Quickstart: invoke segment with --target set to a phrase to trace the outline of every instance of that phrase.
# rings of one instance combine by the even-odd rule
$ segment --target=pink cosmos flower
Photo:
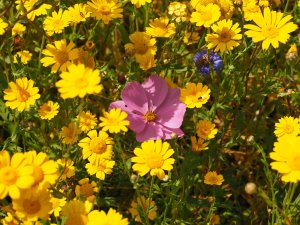
[[[180,95],[180,90],[177,88],[169,88],[165,80],[157,75],[152,75],[141,84],[137,82],[130,82],[126,85],[121,94],[122,100],[111,103],[110,108],[120,108],[128,114],[127,118],[130,122],[129,128],[133,130],[136,134],[136,140],[140,142],[149,140],[166,139],[171,139],[174,135],[181,136],[185,135],[180,128],[186,109],[185,104],[181,103],[179,99]]]

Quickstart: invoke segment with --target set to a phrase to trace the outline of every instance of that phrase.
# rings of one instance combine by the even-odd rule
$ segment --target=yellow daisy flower
[[[214,171],[211,171],[207,172],[204,178],[204,183],[210,185],[221,185],[224,181],[224,179],[222,175],[221,174],[219,175]]]
[[[69,178],[75,175],[75,170],[74,163],[71,159],[67,159],[63,158],[62,159],[58,159],[57,161],[58,167],[59,165],[58,170],[59,178],[63,180],[66,180],[64,179]]]
[[[16,212],[17,217],[21,219],[21,221],[32,221],[30,222],[38,221],[38,219],[42,219],[47,220],[49,217],[50,211],[52,210],[52,206],[50,194],[47,189],[40,189],[33,188],[23,191],[19,199],[13,199],[12,206],[13,204],[13,208]]]
[[[19,35],[21,35],[26,29],[26,28],[23,24],[19,23],[17,23],[13,26],[12,31],[12,36]]]
[[[173,158],[169,158],[174,154],[174,150],[169,148],[170,144],[167,142],[162,142],[162,140],[151,140],[142,143],[140,148],[135,148],[133,153],[137,156],[131,158],[131,160],[134,164],[132,167],[133,170],[138,172],[139,175],[142,176],[146,175],[149,171],[151,176],[156,176],[162,180],[165,176],[165,171],[170,171],[173,169],[173,165],[175,161]]]
[[[32,185],[34,186],[38,186],[42,188],[45,188],[49,186],[49,184],[53,184],[55,183],[57,178],[58,178],[57,168],[57,164],[54,160],[49,160],[47,154],[42,152],[36,153],[36,151],[30,151],[23,154],[29,164],[32,165],[34,170],[33,174],[35,181],[36,182]]]
[[[33,176],[33,166],[29,165],[25,159],[24,155],[21,153],[15,153],[11,158],[7,151],[3,150],[0,153],[0,199],[4,199],[8,194],[11,198],[15,199],[20,197],[20,190],[30,188],[34,184],[35,180]]]
[[[146,54],[141,57],[136,58],[136,60],[139,64],[139,66],[142,70],[146,70],[145,71],[150,69],[156,66],[156,58],[155,60],[154,55],[150,54]]]
[[[104,24],[108,24],[111,20],[124,17],[123,16],[121,13],[123,12],[123,11],[121,3],[120,3],[116,0],[92,0],[86,3],[88,4],[87,9],[90,13],[91,11],[91,16],[96,18],[98,20],[103,20]]]
[[[78,136],[81,132],[80,128],[78,128],[77,124],[73,122],[70,122],[66,128],[66,126],[62,127],[60,134],[61,139],[62,137],[62,142],[66,144],[73,144],[77,142],[78,138]]]
[[[117,210],[110,208],[107,214],[103,211],[94,210],[88,214],[88,221],[87,225],[127,225],[129,224],[127,218],[123,218],[121,214],[115,211]]]
[[[96,177],[101,180],[103,180],[105,179],[105,175],[113,173],[112,172],[112,168],[114,167],[115,163],[115,161],[106,159],[101,156],[97,155],[91,155],[93,156],[89,157],[89,163],[87,163],[85,167],[87,170],[88,174],[93,175],[97,174],[96,175]]]
[[[128,115],[127,114],[127,113],[118,108],[114,108],[107,112],[103,112],[104,116],[105,117],[100,117],[101,124],[100,122],[99,126],[104,128],[102,128],[103,131],[107,131],[107,130],[111,133],[120,133],[121,131],[126,132],[128,131],[129,121],[126,119]]]
[[[62,209],[62,208],[66,203],[66,199],[65,197],[61,198],[57,198],[51,197],[50,201],[52,204],[52,211],[51,209],[50,214],[52,214],[56,217],[60,217],[60,213]]]
[[[215,48],[214,50],[215,52],[220,51],[223,53],[226,49],[227,50],[231,51],[234,47],[236,47],[241,43],[237,42],[242,39],[242,35],[240,34],[241,30],[239,27],[238,23],[233,24],[232,20],[222,20],[211,26],[211,28],[215,32],[211,34],[207,34],[206,38],[205,39],[208,43],[207,48],[210,49]]]
[[[63,40],[55,41],[54,44],[55,45],[47,44],[46,48],[41,52],[46,56],[40,60],[44,67],[48,67],[49,65],[53,65],[50,72],[54,73],[58,71],[59,70],[63,72],[65,72],[66,71],[68,66],[72,64],[72,61],[78,58],[79,56],[78,49],[73,47],[75,47],[75,43],[71,42],[67,45],[67,42],[65,39],[61,39]]]
[[[62,207],[61,215],[66,217],[67,219],[65,225],[86,225],[88,221],[88,214],[91,210],[93,206],[93,204],[88,201],[82,202],[78,200],[72,200],[68,202]]]
[[[196,9],[198,5],[202,5],[205,6],[209,4],[217,4],[218,1],[216,0],[191,0],[190,3],[193,8]]]
[[[52,16],[48,16],[44,21],[43,25],[45,32],[46,30],[47,35],[51,36],[55,33],[58,34],[63,32],[64,28],[66,28],[69,24],[69,18],[67,14],[61,9],[57,12],[52,12]]]
[[[147,200],[144,196],[140,196],[142,197],[136,199],[136,200],[131,202],[131,206],[129,209],[129,211],[136,222],[140,222],[141,224],[142,220],[140,214],[140,213],[142,207],[142,211],[145,213],[149,220],[153,220],[156,218],[157,212],[157,207],[155,201],[154,201],[151,199],[147,198]]]
[[[200,37],[198,33],[199,32],[186,32],[184,36],[183,41],[185,44],[189,45],[193,44],[198,43],[199,39],[200,41]]]
[[[40,98],[40,96],[38,93],[39,89],[37,87],[33,87],[34,83],[34,81],[30,79],[29,80],[25,77],[21,78],[17,78],[16,82],[9,82],[9,88],[5,89],[4,92],[4,100],[6,100],[5,105],[13,109],[16,109],[21,112],[27,109],[31,106],[35,104],[36,100]]]
[[[97,124],[97,120],[96,115],[93,114],[89,111],[86,112],[82,111],[77,117],[77,119],[79,123],[79,127],[82,131],[86,133],[86,132],[90,131],[90,130],[95,128]]]
[[[6,225],[19,225],[19,221],[10,213],[8,212],[6,216],[5,218],[4,216],[4,218],[0,220],[1,224]]]
[[[277,141],[279,142],[275,142],[273,152],[270,153],[270,158],[274,160],[276,162],[271,162],[271,168],[278,171],[278,172],[282,174],[282,178],[281,176],[282,181],[287,182],[293,182],[295,183],[300,181],[300,148],[299,150],[300,142],[300,136],[284,136]]]
[[[300,133],[300,119],[298,118],[294,118],[290,116],[286,116],[282,118],[280,118],[278,123],[275,124],[275,130],[274,132],[278,139],[279,138],[286,136],[298,136]]]
[[[86,199],[91,202],[94,202],[95,198],[94,192],[95,193],[99,192],[99,187],[98,189],[97,185],[95,181],[90,182],[89,179],[90,178],[84,178],[79,181],[79,182],[78,181],[79,185],[76,185],[75,189],[75,193],[78,198],[80,197],[84,197]]]
[[[191,139],[192,147],[192,151],[196,152],[200,152],[208,149],[208,144],[207,141],[206,143],[204,139],[200,138],[197,140],[198,139],[194,136],[192,136]]]
[[[84,49],[83,48],[79,48],[78,51],[78,58],[73,61],[73,63],[77,65],[80,64],[84,64],[85,66],[90,68],[93,69],[95,68],[95,61],[93,56],[90,56],[88,51],[84,51]]]
[[[86,159],[92,156],[100,155],[103,158],[109,159],[112,157],[113,151],[113,144],[114,144],[113,140],[107,133],[103,131],[99,131],[99,133],[98,134],[96,130],[93,130],[87,133],[87,137],[81,140],[78,144],[78,145],[84,149],[82,151],[83,159]]]
[[[255,18],[257,13],[260,13],[260,8],[258,4],[257,5],[257,0],[243,0],[243,7],[242,7],[244,15],[245,20],[248,21],[253,20],[253,18]]]
[[[39,114],[41,119],[45,119],[50,120],[52,119],[58,114],[59,110],[59,104],[55,102],[55,104],[53,101],[49,101],[45,103],[39,108]]]
[[[202,83],[197,83],[197,85],[194,83],[188,83],[186,87],[186,88],[181,89],[181,95],[180,99],[185,105],[186,103],[187,108],[200,108],[209,100],[210,96],[210,92],[211,90],[207,87],[209,86],[204,85],[204,87]]]
[[[19,57],[21,61],[21,63],[25,65],[30,61],[32,57],[32,53],[31,53],[27,50],[22,50],[24,51],[19,51],[14,55],[14,59],[13,61],[14,63],[18,63],[18,62],[17,58]]]
[[[1,17],[0,20],[0,35],[4,34],[5,33],[5,29],[8,25],[6,22],[5,23]]]
[[[198,122],[196,128],[197,126],[197,133],[198,137],[199,137],[206,140],[214,138],[218,131],[216,127],[215,129],[215,124],[214,124],[207,120],[202,120]]]
[[[226,19],[230,19],[232,16],[235,8],[234,7],[233,0],[220,0],[215,3],[220,7],[221,14],[221,18],[224,19],[224,18]]]
[[[32,21],[34,20],[36,16],[45,15],[47,14],[47,10],[51,9],[52,7],[52,5],[48,4],[43,4],[39,6],[39,7],[34,10],[33,9],[34,5],[39,1],[37,0],[25,0],[27,1],[21,0],[17,0],[15,1],[16,5],[16,9],[21,13],[22,16],[24,13],[24,11],[19,9],[21,8],[19,7],[24,7],[26,10],[27,18]]]
[[[76,65],[72,63],[68,68],[66,72],[61,73],[60,76],[62,79],[56,82],[56,86],[61,95],[63,99],[69,98],[73,98],[77,96],[81,98],[88,94],[96,94],[100,93],[103,87],[100,83],[101,79],[100,75],[100,71],[96,69],[94,70],[84,66],[83,64]]]
[[[134,4],[136,8],[139,8],[147,3],[151,3],[153,1],[151,0],[130,0],[132,4]]]
[[[169,19],[166,17],[159,17],[161,18],[157,18],[149,24],[150,27],[146,27],[146,33],[151,36],[154,37],[167,37],[165,38],[172,36],[174,33],[175,35],[175,24],[173,23],[169,23]]]
[[[75,4],[71,7],[69,7],[65,13],[69,20],[71,25],[75,25],[81,22],[87,21],[86,20],[86,18],[90,17],[90,12],[87,11],[86,8],[87,5],[85,4],[79,3],[81,4]]]
[[[192,13],[190,21],[193,23],[196,23],[196,26],[200,26],[209,27],[215,22],[218,21],[221,15],[220,8],[218,5],[214,4],[209,4],[205,6],[200,4],[198,4],[196,8],[196,12],[194,12]]]
[[[290,37],[290,33],[296,30],[298,26],[292,22],[287,22],[292,19],[292,15],[283,16],[283,13],[274,11],[272,11],[268,8],[264,8],[264,13],[257,13],[253,20],[257,25],[250,24],[246,24],[244,27],[249,30],[244,33],[248,36],[252,38],[252,41],[256,43],[262,41],[262,49],[267,50],[271,44],[275,48],[279,48],[279,42],[286,43]]]

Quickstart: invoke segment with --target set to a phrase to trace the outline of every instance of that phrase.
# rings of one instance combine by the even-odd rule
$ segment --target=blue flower
[[[193,60],[196,66],[198,72],[203,75],[206,76],[210,74],[210,64],[212,64],[213,68],[216,72],[220,72],[222,68],[223,64],[223,62],[220,56],[216,53],[212,51],[211,51],[209,55],[207,54],[207,50],[202,50],[204,51],[198,52],[196,53]]]

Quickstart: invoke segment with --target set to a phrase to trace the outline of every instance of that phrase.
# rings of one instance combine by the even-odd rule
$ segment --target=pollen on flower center
[[[144,116],[145,120],[148,122],[154,121],[156,118],[156,114],[150,111],[148,111]]]
[[[221,42],[229,42],[231,39],[232,38],[229,32],[227,31],[223,31],[220,33],[219,40]]]
[[[263,35],[267,38],[272,38],[270,39],[277,37],[279,34],[279,32],[277,28],[273,26],[268,26],[270,27],[267,27],[263,29],[263,33],[266,35]]]
[[[164,161],[161,155],[155,152],[151,153],[147,159],[147,162],[146,163],[150,169],[161,168],[162,164],[163,166]]]
[[[35,183],[36,184],[40,183],[44,178],[44,173],[40,166],[36,166],[34,169],[34,173]]]
[[[288,161],[288,163],[289,167],[293,170],[300,171],[300,155],[293,157],[292,159]]]
[[[102,12],[100,13],[104,15],[108,15],[112,12],[111,11],[107,6],[101,6],[99,10],[99,12]]]
[[[212,19],[212,13],[208,11],[204,12],[203,11],[203,15],[201,15],[201,16],[204,21],[208,21]]]
[[[19,91],[17,97],[18,101],[23,102],[27,101],[30,96],[30,93],[23,89],[24,88],[18,87]]]
[[[294,126],[290,125],[286,125],[284,129],[285,133],[289,134],[293,133],[294,129]]]
[[[40,202],[37,200],[35,200],[25,199],[23,203],[23,207],[29,215],[30,214],[36,214],[41,208]]]
[[[107,146],[105,142],[102,138],[98,137],[93,138],[90,142],[90,148],[94,153],[101,154],[105,152],[107,148]]]
[[[60,52],[58,53],[60,54],[56,54],[55,57],[56,61],[60,64],[63,64],[69,60],[69,57],[67,52],[62,51]]]
[[[86,197],[92,196],[94,192],[93,187],[91,184],[84,184],[83,186],[82,184],[81,191],[80,189],[82,195]]]
[[[4,183],[6,185],[10,185],[16,183],[17,177],[18,179],[18,174],[16,170],[17,169],[15,169],[11,167],[6,167],[1,169],[0,178],[1,183]]]
[[[145,54],[148,50],[148,43],[147,45],[146,40],[142,40],[141,42],[136,43],[136,49],[135,49],[137,54],[141,54],[141,55]]]

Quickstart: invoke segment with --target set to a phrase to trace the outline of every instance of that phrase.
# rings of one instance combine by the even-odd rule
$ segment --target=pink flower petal
[[[164,133],[162,131],[161,126],[160,126],[153,122],[148,122],[146,125],[144,130],[138,133],[136,133],[136,140],[139,142],[143,142],[149,140],[153,140],[162,139],[164,135]]]
[[[153,107],[149,110],[155,111],[154,110],[163,103],[168,93],[169,88],[165,80],[162,78],[156,75],[152,75],[142,83],[142,87],[144,88],[152,106]]]
[[[148,110],[148,99],[144,89],[143,88],[138,82],[131,82],[126,85],[122,92],[122,99],[127,106],[130,110],[138,112],[142,114],[143,116]]]
[[[146,124],[147,124],[143,116],[132,113],[128,113],[127,119],[129,122],[129,128],[133,130],[133,131],[137,133],[142,132],[145,128]]]

